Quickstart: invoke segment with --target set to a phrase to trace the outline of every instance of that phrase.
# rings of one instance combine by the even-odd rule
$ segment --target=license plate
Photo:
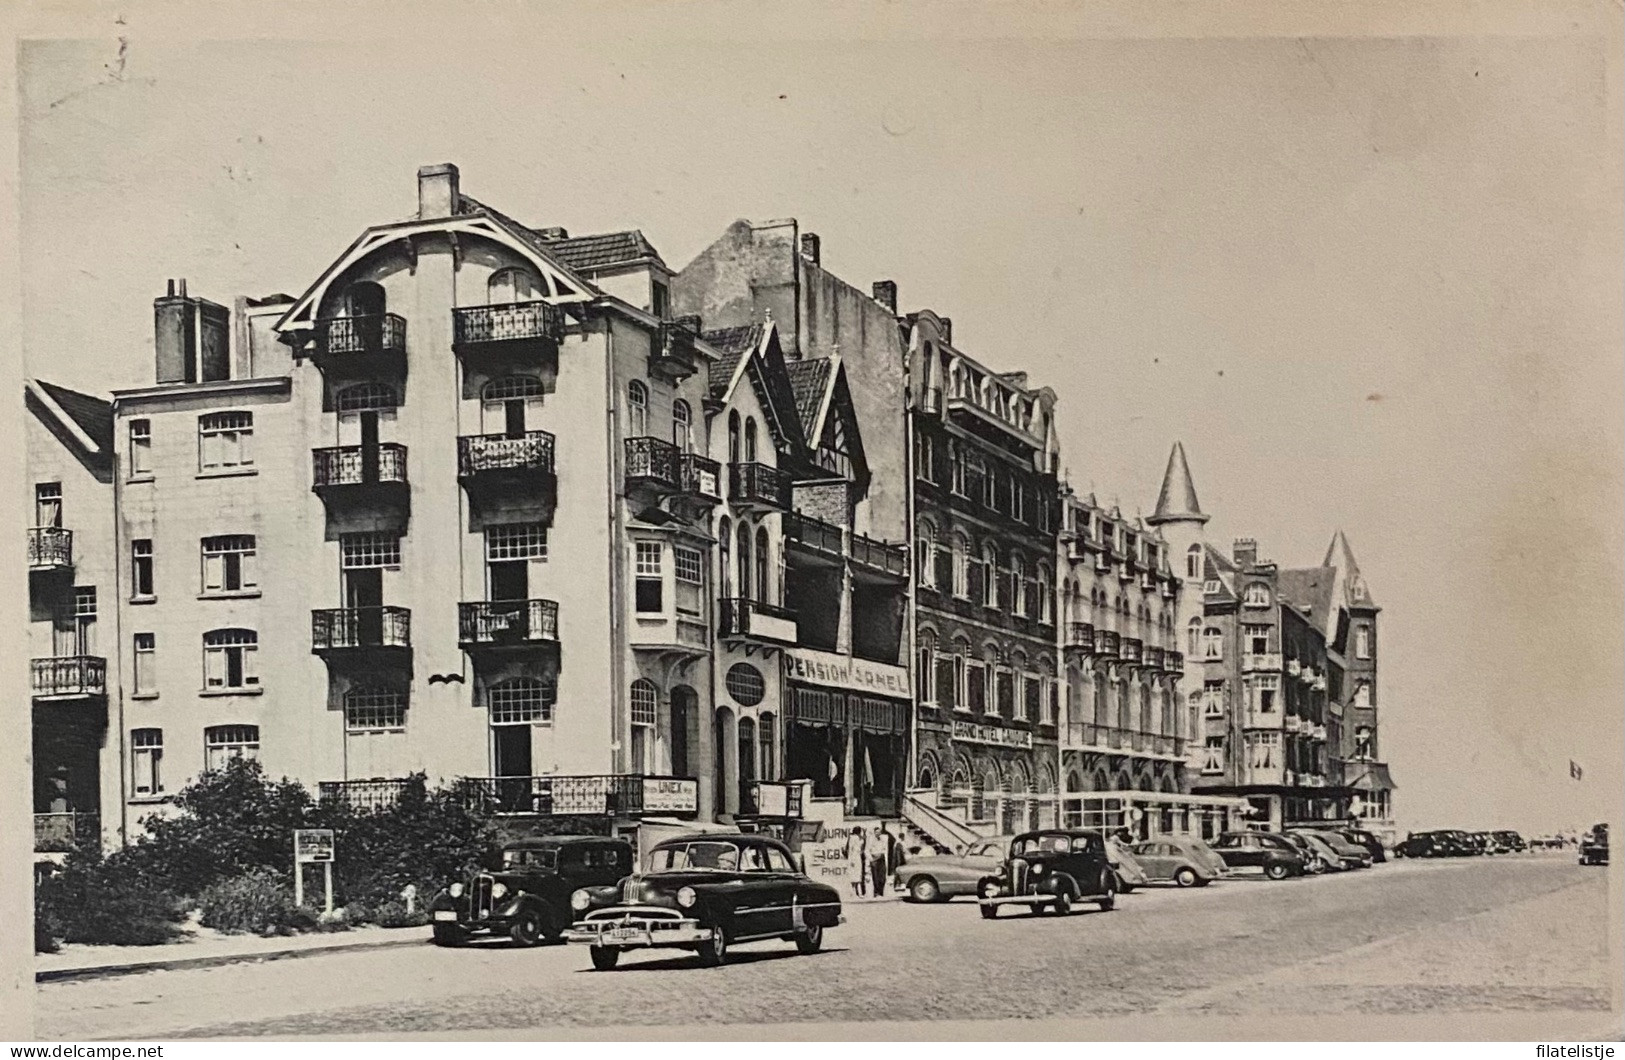
[[[622,927],[613,929],[607,933],[608,937],[615,940],[629,940],[642,938],[646,933],[640,929],[628,927]]]
[[[433,920],[438,921],[456,921],[457,917],[457,913],[453,910],[435,910],[433,913]]]

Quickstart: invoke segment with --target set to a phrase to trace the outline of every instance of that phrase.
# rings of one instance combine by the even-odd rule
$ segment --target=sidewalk
[[[368,926],[340,932],[267,938],[249,935],[227,935],[211,932],[187,936],[175,942],[156,946],[101,946],[65,944],[60,953],[35,955],[36,983],[106,977],[152,971],[204,967],[240,962],[285,959],[345,951],[428,944],[430,932],[424,927],[387,929]]]

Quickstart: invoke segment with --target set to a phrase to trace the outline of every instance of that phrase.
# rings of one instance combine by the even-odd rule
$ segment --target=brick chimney
[[[939,317],[941,328],[940,334],[942,342],[947,345],[952,346],[953,342],[952,335],[952,320],[948,317]]]
[[[422,167],[418,170],[419,220],[452,217],[457,211],[459,200],[459,170],[452,162]]]
[[[562,227],[548,227],[537,230],[538,236],[544,240],[549,241],[561,241],[569,238],[567,230]]]
[[[1243,568],[1251,567],[1257,563],[1258,553],[1258,547],[1255,539],[1247,538],[1239,538],[1234,540],[1233,551],[1233,561],[1238,567]]]
[[[873,299],[895,316],[897,311],[897,283],[887,279],[873,282],[872,289]]]
[[[205,299],[188,297],[186,280],[170,279],[167,284],[166,294],[154,299],[155,379],[158,384],[224,381],[231,377],[230,352],[231,313],[228,309]]]
[[[809,232],[801,234],[801,255],[814,265],[819,265],[821,261],[821,242],[819,236],[814,233]]]

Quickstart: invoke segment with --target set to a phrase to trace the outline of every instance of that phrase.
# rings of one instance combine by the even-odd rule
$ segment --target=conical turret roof
[[[1346,603],[1351,606],[1375,607],[1344,532],[1340,528],[1335,532],[1321,567],[1334,569],[1342,586]]]
[[[1189,521],[1205,524],[1210,517],[1201,511],[1182,443],[1176,440],[1171,451],[1154,514],[1147,521],[1154,525],[1180,521]]]

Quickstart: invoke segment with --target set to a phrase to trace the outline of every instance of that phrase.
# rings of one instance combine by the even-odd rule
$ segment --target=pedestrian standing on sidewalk
[[[852,884],[855,896],[865,897],[867,889],[867,849],[868,845],[867,834],[861,827],[849,834],[847,848],[849,862],[853,876]]]
[[[874,831],[874,840],[870,850],[869,861],[872,889],[872,896],[879,898],[884,896],[888,857],[883,828],[877,825]]]

